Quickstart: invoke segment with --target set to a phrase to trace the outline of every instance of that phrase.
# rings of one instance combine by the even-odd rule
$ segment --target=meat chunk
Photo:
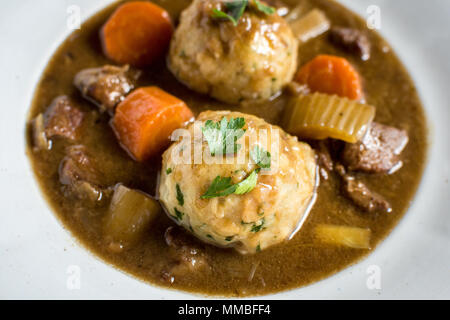
[[[79,128],[82,122],[84,115],[67,96],[60,96],[55,98],[44,114],[39,114],[32,122],[34,147],[37,149],[51,149],[51,142],[49,138],[57,136],[65,138],[73,141],[77,139],[79,135]]]
[[[202,250],[199,245],[195,244],[195,239],[184,230],[178,227],[169,227],[166,231],[164,236],[166,243],[175,254],[174,256],[175,260],[182,262],[186,262],[190,265],[195,266],[195,262],[193,260],[196,256],[200,256],[202,254]]]
[[[74,79],[74,84],[80,91],[84,97],[99,106],[101,112],[107,111],[112,114],[116,105],[123,100],[128,93],[134,88],[134,83],[139,76],[139,73],[130,71],[128,66],[120,67],[107,65],[97,68],[84,69],[77,74]]]
[[[172,226],[167,229],[164,236],[169,249],[169,253],[172,258],[172,262],[162,273],[162,277],[165,281],[172,282],[174,281],[176,277],[182,276],[194,271],[208,267],[208,263],[201,247],[197,245],[194,238],[181,228]]]
[[[339,163],[336,167],[336,172],[341,176],[342,180],[342,188],[344,195],[352,201],[356,205],[362,209],[370,213],[375,212],[391,212],[392,210],[391,205],[380,195],[375,192],[371,191],[363,182],[357,180],[354,176],[347,174],[345,168],[341,165]]]
[[[334,169],[334,165],[333,160],[331,156],[329,148],[327,144],[324,140],[321,140],[317,142],[312,142],[312,146],[314,149],[316,154],[318,166],[319,164],[319,171],[320,175],[323,180],[328,180],[328,173],[333,171]]]
[[[59,169],[59,177],[60,181],[66,188],[65,190],[71,195],[79,199],[88,200],[92,202],[97,202],[103,199],[106,191],[99,186],[100,175],[95,165],[83,145],[76,145],[68,148],[66,157],[61,161]]]
[[[404,149],[408,142],[408,135],[406,131],[378,123],[372,123],[367,133],[361,141],[354,144],[346,144],[341,155],[342,160],[349,170],[356,170],[374,173],[391,173],[399,169],[402,165],[399,155]]]
[[[359,181],[354,177],[349,175],[343,176],[343,189],[347,197],[353,201],[356,205],[368,212],[391,212],[392,210],[390,205],[383,197],[376,193],[372,191],[363,183]]]
[[[334,164],[329,151],[328,147],[324,141],[319,141],[316,148],[315,148],[317,156],[318,156],[318,162],[320,166],[330,172],[333,171]]]
[[[370,42],[367,37],[362,31],[355,29],[351,28],[339,27],[332,27],[330,31],[330,40],[335,44],[339,46],[345,50],[351,53],[358,55],[361,59],[365,61],[370,58]]]
[[[44,115],[45,121],[45,132],[47,137],[50,138],[54,136],[61,136],[71,140],[76,140],[78,137],[78,129],[82,122],[84,113],[74,106],[74,102],[70,100],[67,96],[60,96],[55,98],[47,110]]]

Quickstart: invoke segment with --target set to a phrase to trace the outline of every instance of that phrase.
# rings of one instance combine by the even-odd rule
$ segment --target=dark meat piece
[[[195,240],[192,235],[188,234],[185,230],[179,227],[169,227],[166,231],[164,236],[167,245],[177,253],[179,260],[190,261],[192,257],[200,253],[202,250]]]
[[[175,281],[176,277],[184,276],[199,269],[207,267],[208,264],[202,248],[197,244],[194,238],[181,228],[172,226],[167,229],[164,236],[166,243],[169,247],[169,252],[172,258],[172,263],[164,270],[163,270],[161,275],[164,280],[171,283]]]
[[[177,249],[181,248],[185,246],[192,246],[194,245],[194,241],[191,236],[187,232],[180,228],[171,226],[171,227],[167,228],[167,229],[164,235],[165,241],[168,246]]]
[[[324,141],[319,141],[317,144],[317,148],[315,148],[317,156],[318,156],[318,162],[320,166],[330,172],[333,171],[334,164],[330,154],[330,152],[327,146]]]
[[[357,180],[353,176],[347,175],[343,177],[343,189],[347,197],[353,201],[356,205],[368,212],[391,212],[392,209],[389,203],[382,197],[378,194],[368,189],[368,187],[363,183]]]
[[[100,187],[99,188],[100,175],[95,165],[83,145],[79,145],[68,147],[67,156],[61,161],[59,169],[59,177],[60,181],[66,188],[70,195],[74,196],[79,199],[89,200],[92,202],[99,202],[104,198],[106,190]]]
[[[406,131],[377,123],[372,123],[370,128],[367,133],[361,141],[354,144],[346,144],[341,156],[343,163],[347,166],[349,170],[357,170],[374,173],[391,173],[399,169],[403,164],[399,159],[399,155],[404,149],[408,142],[408,136]]]
[[[328,147],[325,141],[321,140],[317,142],[313,142],[312,146],[314,149],[316,154],[317,160],[319,167],[319,171],[320,175],[323,180],[328,180],[328,173],[333,171],[334,167],[334,164]]]
[[[358,55],[364,62],[370,58],[370,43],[366,35],[359,30],[351,28],[339,27],[332,27],[330,31],[330,40],[335,44],[341,47],[347,51]]]
[[[365,184],[359,181],[353,176],[347,174],[345,169],[341,164],[337,164],[335,168],[337,173],[341,176],[342,180],[342,188],[345,196],[352,200],[354,204],[368,212],[391,212],[392,210],[391,206],[383,197],[375,192],[371,191]]]
[[[124,99],[127,94],[134,88],[134,83],[139,76],[139,73],[130,71],[128,66],[120,67],[106,65],[102,67],[96,68],[84,69],[77,74],[74,79],[74,84],[81,92],[84,97],[99,106],[101,112],[108,111],[110,114],[114,113],[115,106]]]
[[[46,139],[56,136],[63,137],[73,141],[78,138],[78,129],[82,122],[84,115],[67,96],[59,96],[53,100],[51,104],[42,117],[38,116],[35,121],[35,129],[41,128],[39,129],[42,130],[42,120],[43,122],[43,127]],[[42,136],[42,132],[40,134],[35,132],[35,136]]]

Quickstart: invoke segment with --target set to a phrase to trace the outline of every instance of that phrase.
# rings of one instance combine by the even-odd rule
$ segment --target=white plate
[[[68,7],[73,4],[79,5],[83,20],[112,1],[108,0],[23,0],[19,1],[0,1],[0,91],[1,95],[0,134],[0,298],[115,299],[119,298],[186,299],[199,297],[181,292],[162,289],[141,282],[117,270],[94,257],[74,240],[68,231],[63,229],[40,194],[25,154],[24,125],[34,88],[45,65],[53,52],[70,31],[67,26]],[[334,276],[304,288],[264,297],[277,299],[328,298],[338,299],[415,298],[450,298],[450,212],[449,188],[450,66],[450,2],[445,0],[356,0],[340,1],[365,17],[368,6],[377,5],[381,10],[381,32],[391,44],[403,61],[414,79],[426,109],[431,129],[430,135],[432,141],[427,169],[419,190],[408,213],[387,239],[366,259]],[[381,289],[368,289],[367,282],[373,269],[381,271]],[[79,270],[80,287],[73,281]]]

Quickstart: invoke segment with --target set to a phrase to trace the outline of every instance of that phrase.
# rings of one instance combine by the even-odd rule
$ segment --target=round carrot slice
[[[114,12],[102,28],[100,34],[104,53],[110,59],[119,64],[130,64],[134,66],[141,67],[148,66],[165,53],[169,45],[173,30],[172,23],[168,12],[153,3],[136,1],[123,4]]]
[[[328,55],[319,55],[301,68],[298,72],[295,79],[299,83],[308,85],[311,91],[329,94],[333,94],[355,100],[360,100],[363,96],[363,92],[360,77],[358,73],[346,59],[340,57]]]

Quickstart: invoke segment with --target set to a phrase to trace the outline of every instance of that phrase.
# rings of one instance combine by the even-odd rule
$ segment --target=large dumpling
[[[180,23],[172,39],[168,62],[169,68],[176,77],[191,88],[202,93],[208,94],[222,101],[234,103],[244,100],[261,99],[267,99],[279,91],[286,84],[291,81],[297,68],[298,42],[286,21],[276,13],[266,14],[256,9],[252,1],[235,27],[231,21],[212,18],[213,9],[225,10],[224,1],[210,0],[194,0],[192,4],[181,14]]]
[[[163,155],[163,162],[159,187],[159,197],[168,214],[182,226],[204,241],[220,246],[232,246],[242,253],[253,253],[283,241],[291,236],[301,221],[313,199],[316,182],[316,164],[314,152],[308,144],[298,141],[296,137],[290,136],[280,128],[272,125],[257,117],[236,112],[222,111],[207,111],[200,114],[196,122],[189,125],[181,139],[173,143]],[[225,118],[228,122],[238,119],[245,121],[245,133],[236,142],[241,145],[236,153],[229,154],[225,160],[223,156],[209,157],[211,151],[202,129],[206,127],[208,121],[210,125],[221,121]],[[212,198],[202,198],[217,177],[230,178],[230,184],[238,184],[253,174],[257,177],[255,186],[250,192],[241,194],[234,193]],[[255,150],[270,152],[270,169],[261,169],[254,160]],[[204,157],[199,160],[199,150]],[[184,152],[188,157],[179,156]],[[224,161],[210,161],[219,159]]]

